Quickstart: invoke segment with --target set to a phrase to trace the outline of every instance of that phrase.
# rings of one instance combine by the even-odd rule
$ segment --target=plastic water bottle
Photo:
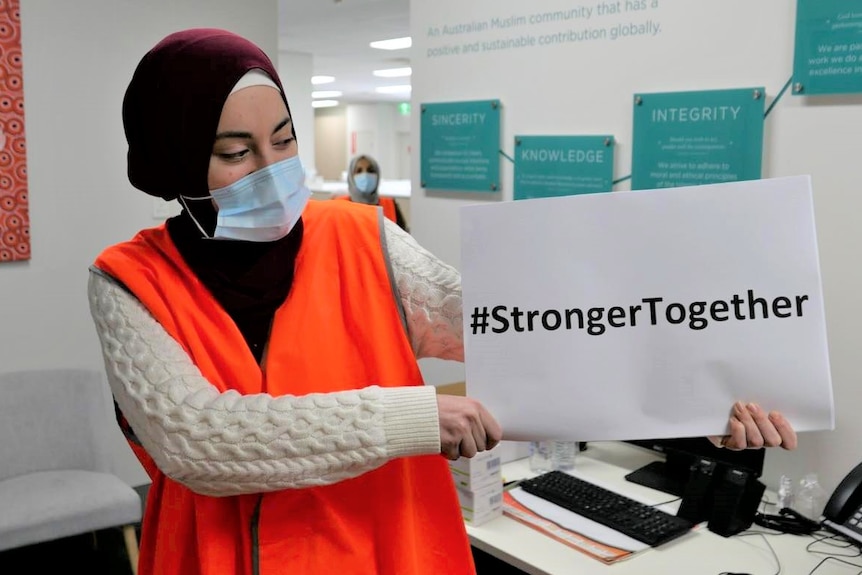
[[[570,470],[574,468],[579,445],[574,441],[561,441],[557,440],[552,442],[552,468],[559,470]]]
[[[552,454],[552,441],[531,441],[529,445],[529,458],[530,470],[537,473],[542,473],[551,471],[553,467]]]
[[[818,521],[825,505],[826,492],[819,483],[816,473],[808,473],[800,482],[800,488],[796,497],[796,505],[795,510],[812,520]]]
[[[782,475],[779,483],[777,507],[779,511],[784,508],[788,508],[795,509],[794,493],[792,481],[790,477],[786,475]]]

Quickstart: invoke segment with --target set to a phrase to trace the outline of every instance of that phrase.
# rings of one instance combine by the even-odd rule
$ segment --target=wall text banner
[[[467,394],[483,402],[501,423],[508,439],[564,437],[579,440],[610,440],[697,436],[725,433],[730,409],[735,400],[752,401],[784,412],[797,431],[834,429],[834,409],[810,177],[792,177],[639,192],[619,192],[472,205],[461,208],[462,268]]]
[[[664,93],[638,94],[634,97],[633,120],[632,189],[637,190],[699,185],[759,179],[761,175],[765,92],[763,88],[744,88],[740,89]]]
[[[793,80],[793,95],[814,95],[862,93],[862,4],[857,0],[797,0]]]
[[[527,199],[612,191],[614,139],[610,135],[600,136],[516,136],[514,162],[514,199]]]
[[[420,179],[422,188],[436,190],[494,192],[500,190],[500,104],[499,100],[428,103],[421,105],[421,172]]]
[[[30,232],[24,118],[24,109],[20,9],[18,0],[0,3],[0,262],[30,260]]]

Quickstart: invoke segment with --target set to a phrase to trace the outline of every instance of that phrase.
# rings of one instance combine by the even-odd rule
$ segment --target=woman
[[[499,443],[502,429],[480,403],[465,397],[437,396],[433,387],[423,385],[416,358],[433,357],[463,361],[460,276],[377,212],[349,202],[309,202],[288,105],[274,65],[258,47],[227,31],[197,28],[169,35],[144,56],[133,75],[123,103],[130,183],[146,193],[181,202],[182,214],[103,251],[90,269],[89,299],[120,421],[131,446],[152,479],[142,530],[139,574],[471,574],[475,572],[446,458],[470,457]],[[775,422],[744,410],[732,419],[727,446],[795,444],[795,433],[779,415]]]
[[[409,232],[405,219],[395,199],[388,197],[380,197],[378,191],[380,180],[380,171],[378,163],[370,156],[363,154],[352,159],[349,168],[347,181],[349,194],[344,196],[336,196],[336,199],[344,199],[359,203],[381,206],[386,217],[395,223],[405,231]]]

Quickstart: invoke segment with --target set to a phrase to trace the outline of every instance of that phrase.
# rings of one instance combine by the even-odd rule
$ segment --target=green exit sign
[[[406,116],[411,114],[411,104],[408,102],[403,102],[398,105],[398,109],[400,114]]]

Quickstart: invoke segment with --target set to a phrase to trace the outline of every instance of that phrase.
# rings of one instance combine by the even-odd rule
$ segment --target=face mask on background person
[[[360,173],[354,175],[353,179],[357,190],[364,194],[368,194],[372,192],[376,189],[378,179],[377,174],[371,173]]]
[[[252,173],[223,188],[211,190],[210,196],[194,197],[179,196],[185,200],[213,200],[218,208],[217,224],[211,239],[223,239],[265,242],[278,240],[287,235],[299,219],[311,195],[310,191],[305,184],[305,173],[298,155],[267,166]],[[196,219],[192,218],[203,234],[208,236]]]

